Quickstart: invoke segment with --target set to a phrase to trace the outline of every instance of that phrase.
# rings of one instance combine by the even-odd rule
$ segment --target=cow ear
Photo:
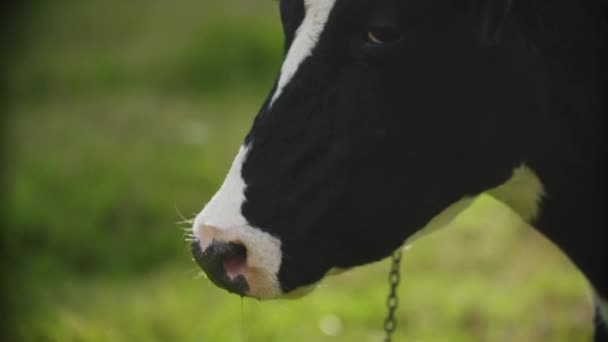
[[[479,23],[478,30],[479,38],[484,45],[496,45],[500,39],[502,29],[511,11],[513,0],[482,0],[478,2],[478,11],[477,11],[479,19]]]

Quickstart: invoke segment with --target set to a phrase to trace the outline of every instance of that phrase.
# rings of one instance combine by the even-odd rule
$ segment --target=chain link
[[[392,256],[391,268],[389,274],[388,279],[390,287],[389,294],[387,298],[386,306],[388,310],[386,320],[385,318],[384,325],[385,337],[384,342],[391,342],[393,333],[395,332],[397,325],[395,314],[399,304],[398,291],[398,286],[400,282],[400,268],[402,253],[402,249],[400,248],[394,252]]]

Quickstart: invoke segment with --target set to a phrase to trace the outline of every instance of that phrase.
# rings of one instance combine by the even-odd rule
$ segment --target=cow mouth
[[[242,244],[221,242],[214,240],[203,252],[200,242],[197,240],[192,242],[191,248],[194,259],[204,271],[208,278],[217,286],[223,288],[232,293],[242,296],[246,296],[250,288],[246,276],[246,268],[247,254],[246,249]]]

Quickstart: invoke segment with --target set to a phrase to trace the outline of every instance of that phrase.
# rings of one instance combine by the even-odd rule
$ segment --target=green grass
[[[375,341],[381,340],[388,265],[385,261],[326,279],[313,294],[302,299],[265,302],[241,300],[212,286],[200,273],[191,259],[178,221],[192,217],[217,189],[279,67],[282,43],[276,2],[243,0],[217,1],[96,1],[78,2],[38,0],[27,8],[20,51],[9,75],[12,104],[6,136],[9,224],[4,232],[13,268],[11,294],[16,310],[12,320],[23,341]],[[578,341],[590,338],[591,306],[585,281],[560,252],[531,229],[523,226],[498,204],[485,197],[450,228],[419,241],[404,254],[398,341]],[[333,337],[322,332],[320,325],[333,325]]]
[[[21,327],[32,340],[39,336],[48,337],[52,340],[119,341],[145,340],[216,341],[281,341],[287,339],[298,341],[381,341],[381,322],[385,312],[383,305],[387,291],[386,276],[387,262],[379,263],[329,278],[312,294],[302,299],[261,302],[239,298],[216,288],[202,276],[184,252],[183,260],[136,276],[116,279],[103,276],[67,278],[61,287],[51,290],[45,289],[41,297],[46,298],[42,317]],[[483,199],[453,226],[421,240],[404,254],[403,279],[399,320],[398,341],[582,341],[590,338],[591,311],[584,280],[555,248],[533,231],[519,225],[513,217],[490,199]],[[328,317],[337,317],[341,326],[336,336],[328,336],[321,331],[319,323]],[[479,217],[492,217],[484,226],[474,227],[471,223],[483,224]],[[505,227],[507,222],[514,222],[516,228]]]

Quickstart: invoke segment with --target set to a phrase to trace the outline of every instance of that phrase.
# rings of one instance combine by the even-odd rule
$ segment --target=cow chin
[[[282,295],[279,299],[299,299],[304,297],[308,295],[314,291],[317,287],[319,283],[315,283],[315,284],[299,287]]]
[[[299,299],[309,295],[316,290],[320,283],[323,279],[329,276],[338,275],[348,271],[348,269],[338,268],[331,268],[325,275],[322,279],[312,284],[298,287],[281,295],[278,299]]]

